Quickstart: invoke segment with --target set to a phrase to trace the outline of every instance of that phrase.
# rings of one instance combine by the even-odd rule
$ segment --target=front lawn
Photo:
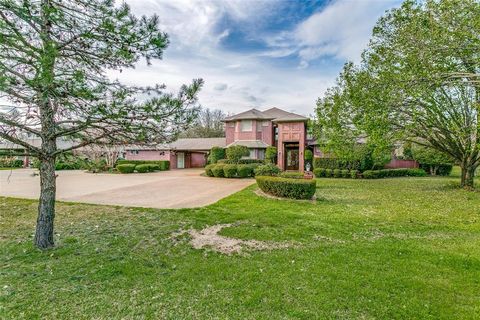
[[[58,203],[56,221],[57,249],[44,252],[33,249],[32,242],[37,205],[35,201],[6,198],[0,198],[0,318],[103,319],[121,318],[178,319],[474,319],[480,318],[480,193],[455,189],[458,177],[442,178],[397,178],[378,180],[319,179],[316,202],[266,199],[257,195],[253,186],[207,207],[198,209],[164,210]],[[232,227],[223,229],[220,234],[230,237],[293,244],[289,247],[259,251],[246,249],[240,254],[227,255],[208,250],[193,249],[186,234],[175,238],[171,233],[191,228],[200,229],[222,223],[235,223]]]

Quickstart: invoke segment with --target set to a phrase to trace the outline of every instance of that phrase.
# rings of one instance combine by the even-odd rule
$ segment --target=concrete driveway
[[[204,206],[215,202],[254,183],[254,179],[232,179],[212,178],[200,176],[204,169],[184,169],[142,174],[92,174],[78,170],[58,171],[57,186],[57,200],[101,204],[159,208],[187,208]],[[37,199],[39,195],[39,186],[40,180],[38,175],[34,176],[35,169],[18,169],[16,170],[0,170],[0,196],[6,196]]]

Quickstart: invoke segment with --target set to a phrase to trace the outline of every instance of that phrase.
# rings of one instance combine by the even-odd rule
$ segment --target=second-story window
[[[242,120],[241,123],[241,131],[244,132],[252,131],[252,120]]]

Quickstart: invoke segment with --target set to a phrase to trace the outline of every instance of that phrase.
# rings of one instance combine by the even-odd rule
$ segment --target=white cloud
[[[361,52],[366,48],[374,25],[380,16],[387,10],[399,1],[393,0],[339,0],[334,2],[319,12],[314,14],[300,24],[293,33],[293,38],[298,42],[300,58],[305,62],[310,61],[322,56],[331,55],[339,59],[343,59],[355,61],[359,61]]]
[[[308,68],[309,62],[325,55],[332,55],[342,59],[357,59],[369,36],[371,27],[386,5],[386,1],[363,0],[353,1],[340,0],[328,5],[321,11],[311,16],[291,30],[285,30],[273,35],[255,34],[255,27],[265,22],[265,18],[275,13],[277,3],[273,1],[174,0],[127,0],[136,15],[150,15],[154,13],[160,17],[161,29],[169,34],[171,43],[165,52],[163,61],[153,61],[153,65],[148,67],[143,63],[139,63],[136,69],[111,74],[126,83],[141,85],[151,85],[164,82],[169,90],[177,90],[181,84],[188,83],[194,78],[203,78],[206,83],[199,96],[201,105],[211,108],[220,108],[227,112],[240,112],[252,107],[265,108],[275,106],[307,115],[313,113],[316,99],[329,87],[333,84],[339,70],[332,70],[328,73]],[[237,28],[243,28],[255,38],[263,41],[270,49],[254,54],[248,54],[221,49],[220,41],[236,30],[231,30],[228,26],[223,29],[219,27],[226,17],[242,23],[236,23]],[[300,58],[298,68],[274,65],[267,62],[280,58],[296,56]]]

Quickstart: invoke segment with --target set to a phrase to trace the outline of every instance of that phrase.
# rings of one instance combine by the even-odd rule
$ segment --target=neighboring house
[[[124,157],[128,160],[170,160],[170,168],[189,168],[205,166],[208,153],[212,147],[228,147],[236,145],[242,145],[248,147],[250,151],[248,158],[264,160],[265,150],[268,146],[277,146],[277,164],[283,170],[298,170],[303,171],[304,165],[304,151],[306,147],[306,123],[308,118],[276,108],[272,108],[264,111],[253,109],[228,117],[224,120],[226,138],[189,138],[179,139],[171,144],[152,146],[126,146]]]

